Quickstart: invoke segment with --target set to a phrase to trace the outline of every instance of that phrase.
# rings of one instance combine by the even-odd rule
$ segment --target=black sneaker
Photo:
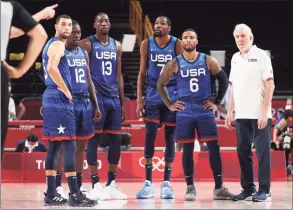
[[[44,202],[45,206],[65,206],[67,203],[67,199],[66,199],[62,197],[58,194],[57,193],[55,197],[49,196],[46,195],[44,199]]]
[[[252,196],[255,195],[255,192],[251,193],[246,192],[242,190],[240,194],[236,195],[235,194],[232,198],[233,201],[243,200],[248,201],[252,201]]]
[[[87,198],[81,193],[78,194],[76,193],[72,194],[70,194],[69,197],[67,204],[70,206],[75,207],[92,207],[97,205],[98,204],[97,201],[91,200]]]

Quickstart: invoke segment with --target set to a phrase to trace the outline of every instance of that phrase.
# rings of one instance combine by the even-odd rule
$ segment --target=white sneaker
[[[67,197],[66,194],[65,195],[63,187],[59,186],[56,188],[57,193],[63,198],[68,199],[68,195]]]
[[[115,180],[113,180],[110,184],[110,185],[105,188],[105,192],[106,190],[109,195],[110,195],[111,199],[118,200],[125,200],[127,199],[127,195],[121,192],[120,191],[116,184]]]
[[[91,191],[89,193],[87,198],[91,199],[92,200],[109,200],[111,197],[107,192],[103,186],[102,186],[99,182],[95,184],[93,189],[91,189]]]
[[[89,193],[87,191],[87,189],[83,188],[83,186],[80,187],[80,191],[87,199],[89,195]]]

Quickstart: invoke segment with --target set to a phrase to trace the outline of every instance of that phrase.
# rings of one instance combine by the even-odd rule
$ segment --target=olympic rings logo
[[[160,172],[163,172],[165,168],[165,164],[164,157],[161,159],[158,157],[154,156],[152,159],[152,171],[155,171],[156,170]],[[144,157],[141,157],[139,160],[139,164],[141,167],[145,167],[144,162],[143,164]]]

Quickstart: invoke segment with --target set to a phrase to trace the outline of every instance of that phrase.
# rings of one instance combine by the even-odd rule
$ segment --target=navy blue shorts
[[[79,140],[87,140],[94,136],[93,118],[93,114],[92,105],[90,99],[80,98],[75,98],[72,100],[74,107],[76,119],[76,139]]]
[[[119,134],[121,133],[122,123],[121,107],[120,100],[117,96],[117,98],[110,98],[98,92],[97,94],[97,98],[99,106],[102,116],[102,118],[100,122],[94,124],[95,133],[106,133]]]
[[[184,102],[184,111],[177,112],[176,121],[175,141],[182,143],[195,142],[195,130],[197,131],[198,137],[200,142],[202,142],[214,140],[218,140],[218,132],[215,118],[212,110],[208,110],[204,109],[202,103],[194,103]]]
[[[43,112],[43,139],[52,140],[74,140],[76,136],[76,119],[74,107],[73,103],[69,101],[69,100],[61,91],[51,88],[53,89],[46,89],[44,93],[42,98]]]
[[[175,126],[176,124],[176,112],[173,112],[169,110],[167,106],[163,103],[151,102],[146,102],[145,107],[145,113],[144,120],[146,121],[153,122],[164,125],[169,126]]]

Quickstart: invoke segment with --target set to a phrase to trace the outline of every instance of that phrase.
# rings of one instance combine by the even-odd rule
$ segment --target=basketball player
[[[179,143],[183,143],[183,148],[182,161],[187,187],[185,198],[186,202],[195,200],[196,192],[193,180],[193,173],[194,169],[193,154],[195,135],[195,128],[197,130],[199,141],[207,143],[209,154],[210,165],[213,172],[215,183],[215,187],[212,198],[217,200],[224,199],[231,199],[232,194],[222,184],[222,165],[218,140],[217,127],[213,113],[213,109],[221,102],[226,92],[228,85],[228,79],[226,75],[219,65],[215,58],[196,51],[196,45],[198,44],[197,33],[192,29],[186,29],[182,35],[182,41],[184,48],[184,53],[167,63],[157,83],[157,88],[160,95],[168,108],[177,114],[176,119],[176,128],[175,141]],[[177,82],[178,96],[178,100],[174,104],[170,99],[165,87],[174,74]],[[211,97],[211,87],[210,76],[211,74],[216,76],[219,81],[219,88],[217,96],[214,102],[208,99]]]
[[[96,202],[88,199],[81,194],[77,184],[76,173],[76,163],[75,159],[76,143],[73,139],[76,137],[76,122],[73,102],[71,93],[72,89],[71,78],[68,62],[68,58],[65,52],[65,43],[72,31],[72,19],[67,15],[61,15],[56,20],[55,28],[56,32],[55,36],[49,40],[45,46],[42,54],[45,82],[47,87],[43,95],[42,103],[43,107],[43,131],[44,139],[48,139],[48,148],[45,167],[46,171],[47,189],[44,201],[46,205],[63,205],[67,203],[71,206],[94,206]],[[64,154],[64,169],[67,179],[70,191],[70,195],[68,201],[56,193],[56,172],[58,156],[62,145]]]
[[[120,158],[120,149],[121,143],[120,134],[123,120],[125,115],[124,102],[124,84],[121,69],[122,48],[120,43],[109,36],[110,23],[108,15],[104,12],[97,14],[94,20],[94,27],[96,30],[96,34],[88,37],[80,41],[80,46],[88,52],[90,56],[90,70],[93,82],[95,86],[97,97],[102,114],[102,118],[100,122],[94,124],[95,131],[96,135],[88,141],[87,154],[87,160],[91,176],[92,184],[92,189],[88,196],[94,200],[103,199],[127,199],[127,196],[120,191],[116,185],[115,180],[117,166]],[[98,140],[101,136],[102,133],[107,133],[109,137],[109,144],[108,161],[109,163],[108,178],[105,188],[100,184],[97,169],[97,154]]]
[[[94,122],[98,122],[101,118],[101,115],[96,97],[94,85],[93,85],[88,67],[88,55],[86,51],[79,47],[79,42],[81,38],[81,29],[80,24],[76,21],[72,19],[72,31],[71,36],[68,37],[66,44],[66,54],[68,59],[69,69],[71,75],[71,79],[73,102],[77,124],[76,137],[76,143],[77,147],[76,154],[76,163],[77,181],[78,187],[82,193],[86,194],[86,190],[82,186],[82,175],[84,156],[85,145],[88,139],[94,136],[93,120],[92,115],[92,107],[91,103],[93,104],[95,112]],[[58,162],[58,169],[56,177],[56,190],[61,196],[67,198],[62,187],[61,188],[62,172],[62,159],[63,153],[61,150]],[[91,102],[89,101],[89,95],[91,99]]]
[[[165,126],[165,143],[166,147],[165,152],[165,163],[164,180],[161,186],[161,198],[166,199],[173,199],[174,197],[172,187],[170,183],[170,179],[175,150],[174,137],[176,118],[176,114],[167,108],[157,92],[156,85],[159,77],[166,63],[171,60],[177,55],[181,54],[183,50],[181,43],[178,39],[170,35],[171,27],[171,22],[169,18],[164,16],[159,16],[155,22],[154,28],[155,34],[142,42],[140,49],[141,56],[140,61],[140,69],[137,82],[137,106],[136,113],[139,118],[144,117],[146,130],[144,153],[145,159],[145,171],[146,179],[142,188],[135,196],[139,199],[145,199],[154,197],[154,187],[152,183],[152,159],[154,155],[154,145],[159,125],[162,124]],[[173,77],[166,87],[170,95],[172,101],[175,101],[177,97],[177,90],[175,77]],[[145,82],[146,84],[145,109],[142,97]]]

